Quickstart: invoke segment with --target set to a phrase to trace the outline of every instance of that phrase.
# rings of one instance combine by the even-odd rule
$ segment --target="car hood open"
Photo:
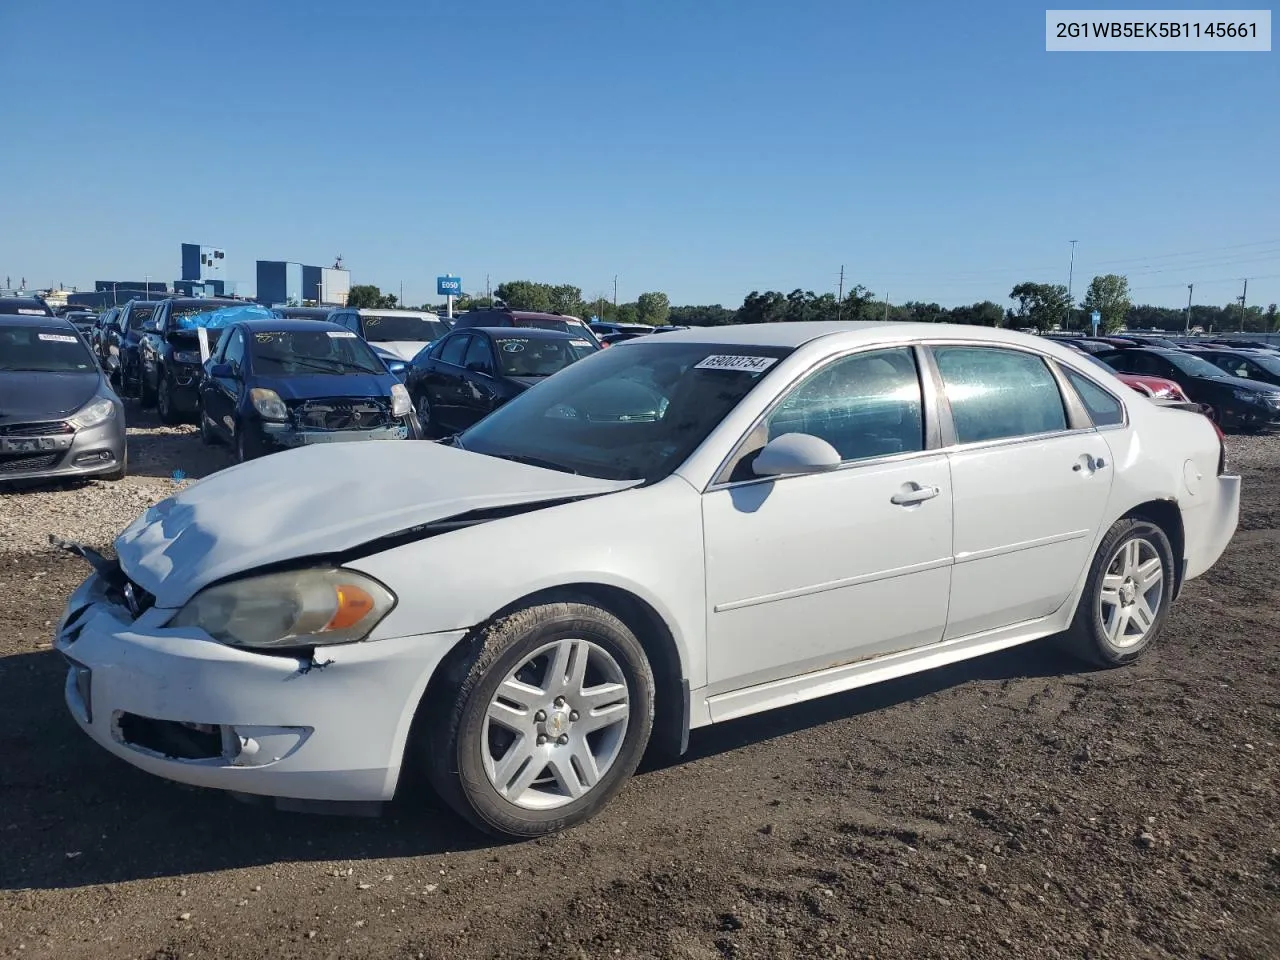
[[[494,508],[563,500],[614,492],[635,485],[634,481],[613,481],[579,476],[494,458],[437,443],[409,441],[318,445],[282,452],[220,471],[150,508],[121,534],[114,544],[123,570],[135,582],[155,596],[158,607],[179,607],[205,585],[263,566],[301,558],[339,554],[428,523]]]
[[[376,341],[369,344],[377,352],[388,354],[406,362],[411,360],[429,344],[427,341]]]

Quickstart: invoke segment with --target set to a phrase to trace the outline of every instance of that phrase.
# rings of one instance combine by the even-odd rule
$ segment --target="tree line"
[[[878,299],[862,285],[855,285],[842,296],[799,289],[786,293],[778,291],[751,291],[736,310],[719,304],[672,306],[665,292],[642,292],[635,301],[617,304],[603,294],[585,297],[581,288],[570,284],[548,284],[525,279],[500,283],[492,298],[463,296],[456,299],[455,310],[483,309],[499,302],[512,309],[597,318],[606,322],[660,325],[711,326],[739,323],[857,320],[939,322],[1052,330],[1092,330],[1091,313],[1100,313],[1099,332],[1110,333],[1123,328],[1180,331],[1187,326],[1219,331],[1267,332],[1280,330],[1277,306],[1192,305],[1189,325],[1186,309],[1133,304],[1127,279],[1120,274],[1095,275],[1079,303],[1072,302],[1065,285],[1027,281],[1014,285],[1009,294],[1010,308],[989,300],[953,307],[916,301],[893,305]],[[372,285],[354,285],[349,292],[349,307],[396,308],[397,298]],[[444,313],[444,305],[423,304],[421,309]]]

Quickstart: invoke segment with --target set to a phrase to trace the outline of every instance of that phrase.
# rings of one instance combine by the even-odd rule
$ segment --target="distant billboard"
[[[350,273],[346,270],[330,268],[321,268],[321,303],[342,306],[346,306],[350,290]]]

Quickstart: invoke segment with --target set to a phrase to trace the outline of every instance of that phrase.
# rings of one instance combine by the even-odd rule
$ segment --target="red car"
[[[1080,351],[1083,356],[1104,369],[1131,388],[1147,396],[1164,400],[1175,400],[1181,402],[1191,402],[1176,382],[1157,376],[1131,374],[1118,372],[1104,362],[1087,353]]]

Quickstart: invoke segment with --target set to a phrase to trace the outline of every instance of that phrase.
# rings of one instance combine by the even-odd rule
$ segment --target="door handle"
[[[1088,454],[1084,454],[1074,463],[1072,469],[1077,472],[1087,469],[1091,473],[1106,466],[1106,460],[1100,457],[1096,458]]]
[[[940,495],[940,488],[935,486],[923,487],[914,483],[908,483],[896,494],[891,497],[890,502],[896,505],[905,506],[916,505]]]

